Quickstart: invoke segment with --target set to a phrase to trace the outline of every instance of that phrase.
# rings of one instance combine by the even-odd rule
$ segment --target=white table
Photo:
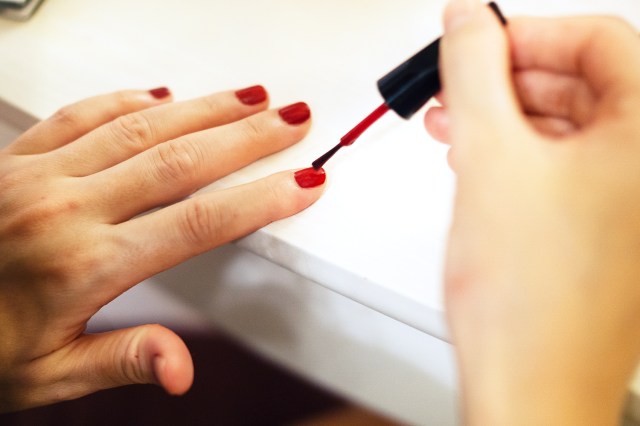
[[[318,203],[297,216],[273,224],[236,243],[204,255],[145,282],[97,316],[113,324],[151,320],[185,328],[213,324],[234,334],[254,349],[325,386],[402,421],[417,424],[456,424],[456,376],[450,346],[446,341],[441,286],[441,268],[453,188],[453,176],[445,164],[446,149],[428,138],[419,115],[407,123],[390,113],[353,146],[343,150],[327,167],[329,181],[326,193]],[[168,85],[179,99],[260,83],[269,88],[273,107],[305,99],[313,109],[314,125],[310,135],[299,145],[263,160],[212,185],[207,190],[249,181],[279,170],[306,166],[381,102],[374,82],[391,68],[442,33],[441,14],[445,1],[323,0],[318,2],[241,0],[234,1],[194,0],[183,2],[157,0],[47,0],[33,19],[26,23],[0,21],[0,97],[6,104],[0,111],[17,123],[27,123],[17,109],[39,120],[65,104],[103,91]],[[640,5],[637,0],[505,1],[499,3],[507,16],[522,13],[544,15],[591,13],[622,15],[640,28]]]

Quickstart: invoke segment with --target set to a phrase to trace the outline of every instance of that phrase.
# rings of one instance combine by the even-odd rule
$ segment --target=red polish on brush
[[[350,131],[342,137],[337,145],[314,161],[312,164],[313,168],[317,170],[321,169],[324,164],[342,147],[350,145],[366,130],[389,110],[389,106],[385,103],[381,105]]]
[[[378,89],[385,102],[340,139],[340,143],[314,161],[311,166],[318,171],[342,147],[351,145],[357,138],[390,109],[394,111],[404,119],[408,119],[416,113],[424,104],[441,90],[441,83],[439,75],[439,53],[440,37],[383,77],[377,81]],[[496,15],[502,24],[506,26],[506,20],[495,2],[487,4]]]

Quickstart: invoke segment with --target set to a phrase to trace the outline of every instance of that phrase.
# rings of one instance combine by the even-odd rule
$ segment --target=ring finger
[[[119,223],[151,208],[177,200],[212,182],[265,156],[281,150],[301,140],[308,131],[310,124],[310,111],[305,103],[297,103],[276,111],[269,110],[230,124],[184,136],[161,144],[131,159],[85,179],[85,184],[94,189],[96,200],[103,204],[99,210],[107,216],[106,220],[112,223]]]
[[[27,155],[47,152],[72,142],[100,126],[111,121],[120,116],[155,106],[172,100],[170,91],[165,86],[146,91],[140,90],[126,90],[113,93],[95,96],[61,108],[51,117],[36,124],[19,137],[13,144],[8,147],[8,152],[15,155]]]
[[[50,161],[59,164],[59,168],[67,175],[77,177],[90,175],[99,172],[128,159],[158,144],[181,136],[238,120],[265,109],[268,103],[267,93],[262,86],[255,86],[238,91],[229,91],[178,103],[168,104],[121,116],[80,138],[76,141],[50,153],[53,157]]]

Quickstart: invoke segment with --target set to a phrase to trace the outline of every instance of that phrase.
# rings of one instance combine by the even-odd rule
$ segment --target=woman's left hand
[[[194,371],[187,347],[174,333],[160,326],[144,326],[101,334],[85,334],[86,323],[101,307],[137,283],[198,254],[249,233],[273,221],[294,214],[312,204],[321,195],[324,176],[316,176],[314,188],[300,188],[292,171],[281,172],[249,184],[183,199],[196,190],[267,155],[280,151],[304,138],[310,126],[310,111],[302,102],[277,110],[267,110],[268,96],[261,86],[235,91],[229,91],[179,103],[172,103],[168,89],[145,91],[130,90],[92,98],[64,108],[31,129],[0,152],[0,352],[0,411],[20,409],[78,397],[101,389],[133,383],[156,383],[172,394],[182,394],[190,388]]]

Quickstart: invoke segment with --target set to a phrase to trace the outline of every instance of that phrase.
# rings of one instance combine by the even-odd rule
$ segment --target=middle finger
[[[310,111],[305,103],[297,103],[281,109],[265,111],[227,125],[195,133],[163,143],[133,158],[100,173],[85,178],[86,185],[91,188],[101,212],[109,223],[119,223],[154,207],[175,201],[216,180],[265,156],[281,150],[301,140],[310,128]]]
[[[254,86],[249,88],[236,91],[227,91],[183,102],[163,105],[119,117],[71,143],[51,153],[53,163],[58,165],[65,175],[76,177],[86,176],[99,172],[128,159],[158,144],[187,134],[233,122],[263,110],[268,106],[268,94],[262,86]],[[246,96],[248,92],[255,96]]]

